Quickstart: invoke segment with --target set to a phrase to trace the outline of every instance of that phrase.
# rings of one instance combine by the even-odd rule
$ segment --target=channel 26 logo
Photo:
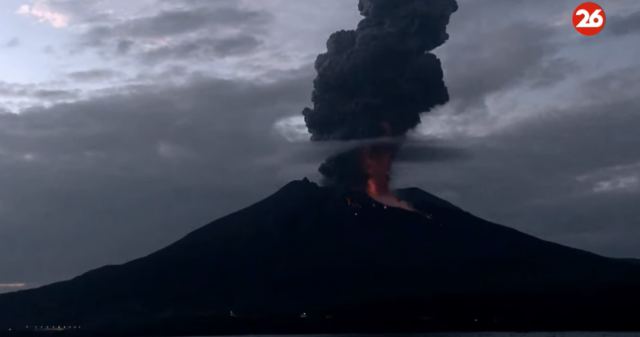
[[[604,9],[594,2],[586,2],[579,5],[573,12],[573,25],[576,31],[585,36],[594,36],[601,32],[606,23],[606,15]]]

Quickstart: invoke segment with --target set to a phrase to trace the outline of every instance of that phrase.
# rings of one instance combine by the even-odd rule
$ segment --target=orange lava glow
[[[387,146],[368,146],[363,151],[363,165],[368,178],[367,181],[367,194],[373,199],[381,203],[390,207],[399,208],[411,211],[415,211],[411,205],[401,200],[392,193],[390,186],[390,175],[395,152],[394,148]]]

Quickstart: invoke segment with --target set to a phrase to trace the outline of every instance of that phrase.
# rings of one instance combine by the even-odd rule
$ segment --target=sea
[[[430,333],[408,334],[401,333],[395,334],[348,334],[298,335],[256,335],[212,336],[181,336],[184,337],[640,337],[640,332],[598,332],[572,331],[570,332],[462,332]]]

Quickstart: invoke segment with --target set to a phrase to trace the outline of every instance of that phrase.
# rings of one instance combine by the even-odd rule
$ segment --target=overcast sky
[[[299,112],[310,103],[314,60],[332,31],[353,28],[359,19],[355,0],[1,0],[0,5],[0,292],[61,280],[105,264],[121,263],[161,248],[203,224],[263,198],[287,182],[305,176],[318,180],[317,167],[328,150],[309,143]],[[480,216],[553,241],[611,256],[640,257],[640,33],[640,2],[633,0],[600,0],[609,20],[604,31],[596,37],[582,37],[571,27],[571,14],[579,1],[462,0],[449,28],[451,39],[435,51],[442,60],[452,101],[423,118],[423,124],[410,136],[410,149],[425,149],[396,165],[396,186],[416,186],[436,194]],[[433,156],[432,147],[452,149],[464,155],[449,157]]]

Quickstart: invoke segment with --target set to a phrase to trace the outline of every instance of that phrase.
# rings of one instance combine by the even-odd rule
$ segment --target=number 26
[[[601,11],[600,9],[596,9],[593,13],[589,13],[586,9],[581,9],[576,12],[576,16],[583,16],[582,20],[578,24],[576,27],[581,28],[597,28],[602,26],[604,20],[602,16],[600,15]]]

